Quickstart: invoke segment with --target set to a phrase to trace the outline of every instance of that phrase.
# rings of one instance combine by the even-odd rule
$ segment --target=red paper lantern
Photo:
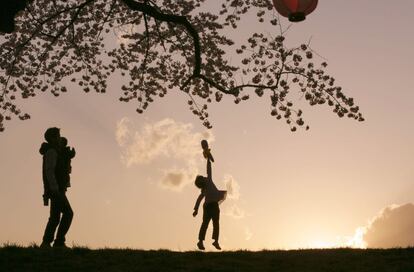
[[[317,7],[318,0],[273,0],[274,6],[279,13],[284,17],[288,17],[290,22],[299,22],[305,20],[306,15],[310,14]]]

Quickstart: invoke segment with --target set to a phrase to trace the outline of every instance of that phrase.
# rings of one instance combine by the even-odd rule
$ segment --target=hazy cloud
[[[240,219],[245,217],[245,212],[241,209],[240,209],[238,205],[234,204],[229,208],[228,208],[225,214],[235,219]]]
[[[366,226],[358,227],[352,237],[347,237],[343,246],[361,248],[380,248],[403,247],[414,246],[414,205],[411,203],[403,205],[391,205],[385,208],[372,218]]]
[[[201,156],[200,140],[205,139],[211,142],[213,139],[212,134],[208,131],[203,133],[193,132],[193,128],[192,124],[186,124],[178,122],[168,118],[152,124],[145,124],[140,131],[131,132],[129,127],[131,123],[127,118],[123,118],[118,123],[116,135],[118,143],[123,149],[123,160],[127,166],[131,166],[135,164],[141,164],[148,163],[157,158],[164,157],[169,157],[175,159],[183,160],[189,162],[194,162],[197,157]],[[124,144],[128,142],[130,144]]]
[[[227,191],[227,200],[233,203],[233,205],[229,207],[225,213],[226,215],[231,217],[235,219],[240,219],[245,217],[245,211],[238,206],[237,203],[239,202],[240,194],[240,186],[239,184],[232,175],[226,174],[224,177],[224,181],[225,187]]]
[[[124,117],[117,123],[116,138],[117,142],[121,147],[125,146],[128,139],[129,137],[130,139],[130,131],[129,127],[131,126],[131,123],[129,119],[125,117]]]
[[[347,247],[356,248],[366,248],[367,246],[366,242],[364,240],[364,235],[366,231],[366,227],[358,227],[352,237],[345,237],[341,243],[339,243],[339,247],[343,247],[343,246]]]
[[[116,140],[122,151],[121,159],[124,164],[129,167],[135,165],[149,164],[154,161],[163,158],[167,158],[175,165],[180,164],[183,166],[177,170],[177,167],[164,171],[163,176],[160,181],[160,187],[179,191],[186,185],[193,181],[197,172],[197,162],[202,159],[202,152],[200,144],[201,140],[205,139],[210,142],[214,141],[213,135],[210,131],[200,132],[194,132],[192,124],[181,123],[168,118],[157,122],[144,124],[140,129],[134,129],[131,121],[127,118],[123,118],[117,123],[116,136]]]
[[[192,172],[189,170],[183,169],[179,169],[181,170],[172,170],[166,171],[162,179],[161,180],[160,184],[162,188],[169,189],[176,191],[181,191],[184,187],[186,185],[192,183],[192,181],[194,181],[196,175],[194,171]]]
[[[235,200],[239,199],[240,195],[240,187],[232,175],[228,175],[228,174],[224,176],[224,181],[227,192],[227,197],[231,199],[235,199]]]
[[[370,223],[365,229],[363,236],[364,241],[369,248],[379,248],[402,247],[414,246],[414,205],[411,203],[403,205],[392,205],[382,210],[377,216],[372,219]]]

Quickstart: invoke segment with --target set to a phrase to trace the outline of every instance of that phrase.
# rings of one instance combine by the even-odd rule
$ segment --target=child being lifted
[[[202,176],[198,175],[195,180],[195,186],[202,190],[197,200],[194,209],[193,216],[195,217],[198,213],[198,209],[201,202],[203,198],[205,198],[203,206],[203,220],[200,228],[199,235],[199,240],[197,246],[200,250],[204,250],[205,248],[203,243],[210,220],[214,221],[213,222],[213,230],[212,239],[214,240],[213,245],[216,249],[221,250],[219,243],[219,220],[220,214],[219,203],[223,201],[226,197],[227,192],[222,190],[218,190],[214,183],[212,179],[212,171],[211,162],[214,162],[213,156],[212,156],[206,140],[201,141],[201,145],[203,149],[203,154],[207,161],[207,177]]]

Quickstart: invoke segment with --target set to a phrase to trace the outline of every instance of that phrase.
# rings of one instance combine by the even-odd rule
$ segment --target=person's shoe
[[[50,243],[44,242],[42,242],[40,246],[40,248],[44,249],[51,248],[51,247]]]
[[[219,241],[215,241],[211,244],[218,250],[221,250],[221,248],[218,242]]]
[[[53,245],[53,248],[68,248],[64,242],[63,243],[61,242],[56,243],[56,241]]]
[[[205,248],[203,244],[203,241],[199,241],[197,244],[198,249],[201,250],[205,250]]]

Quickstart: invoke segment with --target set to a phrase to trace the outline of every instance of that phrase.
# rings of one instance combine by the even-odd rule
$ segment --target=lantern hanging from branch
[[[273,0],[274,8],[283,16],[289,18],[289,21],[294,22],[299,22],[305,20],[306,16],[312,12],[313,12],[317,5],[318,0]]]

